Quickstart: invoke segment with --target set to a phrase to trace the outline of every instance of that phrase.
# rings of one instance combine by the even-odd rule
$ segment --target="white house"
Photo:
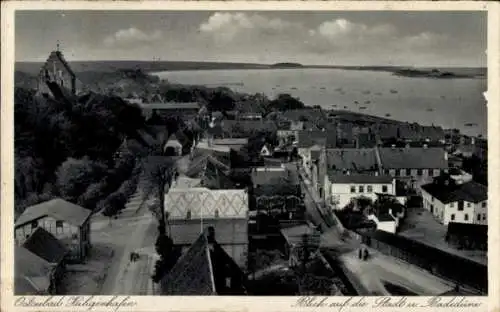
[[[396,233],[399,222],[399,218],[398,218],[390,213],[386,214],[377,216],[373,214],[368,215],[367,219],[371,220],[372,221],[376,224],[377,228],[377,230],[381,230],[387,232],[395,234]]]
[[[473,181],[462,183],[456,183],[452,178],[447,178],[441,181],[436,180],[432,183],[421,186],[422,197],[423,201],[423,207],[432,213],[440,223],[446,225],[450,222],[477,224],[487,224],[487,216],[488,212],[487,203],[487,187]]]
[[[326,201],[337,209],[342,209],[354,199],[361,196],[371,198],[374,202],[377,198],[377,194],[382,194],[395,195],[396,187],[394,178],[390,176],[384,176],[363,174],[347,175],[343,175],[330,172],[325,178],[325,188]]]

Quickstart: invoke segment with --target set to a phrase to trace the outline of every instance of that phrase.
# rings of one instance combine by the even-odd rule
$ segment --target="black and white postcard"
[[[498,181],[499,3],[473,2],[321,2],[319,6],[305,2],[73,2],[41,2],[2,2],[2,307],[7,311],[275,311],[438,310],[489,311],[499,296],[498,279]]]

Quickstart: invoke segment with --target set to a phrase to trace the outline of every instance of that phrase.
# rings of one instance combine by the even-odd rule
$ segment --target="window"
[[[364,191],[364,186],[359,186],[359,193],[363,193]]]
[[[483,214],[483,220],[486,220],[486,214]]]
[[[37,228],[38,226],[38,221],[32,221],[31,224],[31,228],[32,230]]]
[[[469,203],[467,203],[467,208],[470,208],[471,204]]]
[[[464,220],[467,221],[468,221],[468,214],[464,214]]]
[[[63,221],[58,221],[60,220],[56,221],[56,228],[58,229],[63,227]]]
[[[386,175],[390,175],[390,170],[388,169],[386,169],[385,172]]]
[[[487,204],[485,203],[487,202],[482,202],[481,206],[483,207],[481,208],[485,208]]]
[[[455,214],[451,214],[451,221],[454,221],[455,219]]]
[[[458,204],[458,211],[463,211],[464,207],[464,205],[463,201],[459,201]]]
[[[383,193],[387,193],[388,191],[388,186],[387,185],[383,185],[382,187],[382,191]]]
[[[406,169],[406,176],[410,176],[411,174],[411,169]]]
[[[434,197],[431,196],[431,202],[434,202]]]
[[[481,214],[477,214],[477,221],[480,221],[481,219]]]
[[[191,210],[188,210],[186,215],[186,219],[189,220],[191,219]]]
[[[370,185],[368,185],[367,188],[367,192],[372,193],[373,191],[373,187]]]
[[[78,239],[78,235],[75,233],[73,234],[72,235],[72,240],[77,240]]]
[[[357,192],[356,191],[356,190],[355,186],[351,186],[350,188],[350,192],[353,193]]]
[[[422,173],[422,169],[417,169],[417,176],[422,176],[423,172]]]
[[[215,218],[219,218],[219,210],[217,209],[215,209],[214,215],[215,213]]]
[[[399,172],[400,174],[399,170],[395,170],[395,176],[399,176]]]

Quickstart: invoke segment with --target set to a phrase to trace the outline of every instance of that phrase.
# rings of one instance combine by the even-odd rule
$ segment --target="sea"
[[[193,85],[204,85],[209,87],[224,86],[239,92],[252,93],[263,93],[272,99],[281,93],[287,93],[298,98],[308,106],[318,105],[325,109],[346,110],[425,125],[441,126],[446,129],[457,128],[465,135],[487,137],[487,106],[483,94],[487,88],[487,80],[483,78],[466,78],[444,79],[422,78],[394,76],[391,72],[360,70],[296,68],[290,69],[201,70],[159,72],[154,74],[173,83]]]

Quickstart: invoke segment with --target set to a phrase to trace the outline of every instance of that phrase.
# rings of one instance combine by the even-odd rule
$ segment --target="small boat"
[[[276,85],[276,87],[280,87],[280,85]]]
[[[443,95],[440,96],[441,99],[445,99],[446,97]]]
[[[384,115],[387,117],[390,117],[392,115],[388,113]]]
[[[332,107],[337,107],[337,105],[333,104]]]
[[[344,91],[343,90],[342,88],[336,88],[335,91],[340,92]]]
[[[354,101],[355,104],[359,104],[359,102],[358,101]]]
[[[465,123],[464,126],[468,127],[472,127],[477,126],[477,123]]]
[[[397,94],[399,92],[396,90],[392,89],[389,91],[393,94]]]
[[[432,108],[428,108],[427,110],[428,112],[432,112],[434,110]]]
[[[344,105],[344,109],[347,109],[349,107],[345,106]]]
[[[363,106],[358,109],[363,110],[367,108]]]
[[[293,90],[297,90],[297,88],[296,87],[292,87],[289,89]]]
[[[319,88],[322,90],[323,90],[327,89],[324,87]]]
[[[364,91],[361,93],[367,95],[371,93],[371,91],[367,90],[365,91]]]
[[[374,94],[380,96],[383,94],[379,92],[378,92]]]
[[[363,103],[365,104],[370,104],[372,102],[368,100]]]

